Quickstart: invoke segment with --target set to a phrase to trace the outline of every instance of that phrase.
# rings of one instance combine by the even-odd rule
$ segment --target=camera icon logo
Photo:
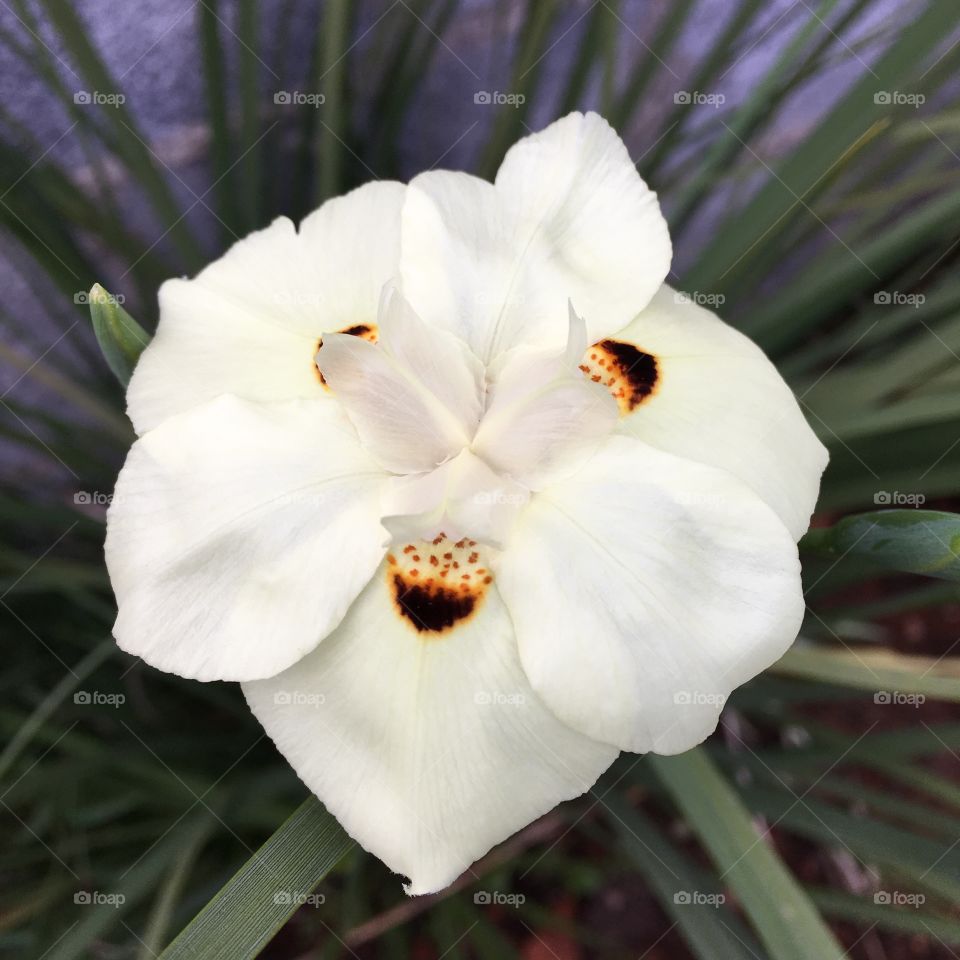
[[[492,98],[490,93],[486,91],[477,91],[474,95],[474,103],[480,105],[486,105],[492,103]]]
[[[274,693],[274,701],[275,705],[280,705],[287,706],[292,704],[293,697],[290,691],[281,690]]]
[[[92,98],[90,93],[86,91],[75,91],[73,98],[74,103],[80,105],[86,105],[92,103]]]
[[[473,902],[477,905],[488,905],[492,902],[492,898],[490,892],[486,891],[476,891],[473,896]]]
[[[290,104],[292,99],[289,91],[279,91],[274,93],[273,100],[275,104],[282,105]]]
[[[92,703],[92,696],[90,692],[84,691],[76,691],[73,698],[75,704],[80,705],[88,705]]]

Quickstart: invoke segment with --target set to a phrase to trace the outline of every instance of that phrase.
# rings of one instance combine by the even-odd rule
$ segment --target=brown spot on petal
[[[431,543],[422,541],[407,544],[390,554],[386,575],[395,608],[402,619],[424,639],[437,638],[469,619],[478,609],[492,580],[489,575],[481,580],[464,573],[457,584],[446,582],[451,563],[440,570],[437,577],[423,578],[421,570],[413,565],[419,557],[419,551],[439,547],[451,561],[454,568],[459,568],[459,558],[467,559],[467,554],[479,556],[478,550],[470,550],[469,541],[451,542],[441,535]],[[434,553],[430,558],[431,565],[440,565]]]
[[[607,339],[594,344],[585,355],[579,367],[593,382],[604,384],[617,401],[621,416],[629,414],[655,392],[660,382],[660,371],[657,358],[626,342]]]
[[[399,576],[393,576],[393,586],[397,606],[400,612],[419,633],[441,633],[469,617],[473,612],[477,602],[477,597],[469,592],[458,593],[452,590],[423,585],[409,585]]]
[[[335,332],[359,337],[372,343],[378,343],[378,328],[376,324],[356,324]],[[316,362],[316,356],[324,344],[321,337],[317,342],[312,358],[315,373],[325,389],[330,390],[323,375]]]

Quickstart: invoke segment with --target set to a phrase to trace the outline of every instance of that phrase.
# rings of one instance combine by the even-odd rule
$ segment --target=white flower
[[[795,541],[807,526],[827,457],[782,379],[758,348],[711,313],[662,285],[670,262],[670,240],[655,197],[638,176],[622,143],[601,117],[574,113],[511,148],[493,185],[459,172],[425,172],[409,184],[373,183],[326,204],[296,228],[285,218],[244,240],[193,279],[163,285],[159,329],[129,385],[129,413],[140,435],[118,480],[105,549],[119,608],[115,631],[119,645],[159,668],[192,678],[242,681],[249,704],[290,764],[357,840],[422,893],[442,888],[494,844],[560,802],[585,792],[622,750],[675,753],[697,744],[714,729],[726,694],[780,657],[796,636],[803,608]]]

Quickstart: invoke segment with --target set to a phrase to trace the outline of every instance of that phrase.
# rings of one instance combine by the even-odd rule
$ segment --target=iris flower
[[[191,280],[171,279],[160,289],[160,324],[129,385],[128,412],[139,435],[120,474],[108,519],[106,556],[118,603],[118,645],[157,668],[198,680],[240,681],[251,709],[296,772],[360,844],[405,878],[412,895],[442,889],[489,848],[560,802],[586,792],[621,751],[677,753],[699,743],[714,729],[727,694],[779,658],[796,638],[803,609],[796,541],[808,525],[827,457],[785,383],[758,347],[715,315],[664,285],[672,248],[660,207],[613,129],[596,114],[572,114],[512,146],[492,184],[461,172],[426,172],[407,184],[375,181],[328,202],[296,226],[284,217],[244,239]]]

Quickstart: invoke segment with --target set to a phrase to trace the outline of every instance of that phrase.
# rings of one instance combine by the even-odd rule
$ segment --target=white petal
[[[570,305],[570,339],[564,353],[531,354],[527,349],[519,348],[504,357],[504,362],[493,383],[487,409],[473,443],[473,450],[498,471],[535,490],[572,472],[591,456],[617,423],[617,405],[607,389],[586,379],[577,366],[587,346],[583,323]]]
[[[727,470],[748,485],[775,510],[797,540],[806,530],[818,496],[820,480],[829,455],[807,422],[791,390],[761,350],[752,341],[708,311],[665,285],[648,308],[614,339],[631,343],[657,358],[658,374],[656,390],[620,422],[624,431],[666,451]]]
[[[240,680],[272,676],[303,656],[335,627],[382,559],[385,532],[379,523],[379,492],[385,476],[361,447],[338,405],[324,401],[292,401],[267,407],[226,395],[161,424],[134,443],[118,479],[108,517],[106,560],[119,607],[114,633],[120,647],[158,668],[192,678]]]
[[[301,778],[363,847],[410,880],[407,893],[424,894],[444,888],[488,849],[562,801],[583,794],[617,755],[615,748],[593,742],[562,724],[531,691],[519,663],[510,622],[494,589],[490,590],[470,618],[438,635],[419,633],[394,605],[384,570],[354,604],[341,626],[318,649],[280,676],[243,686],[250,707]]]
[[[338,399],[343,403],[365,446],[375,453],[385,468],[402,474],[429,470],[459,452],[472,438],[483,407],[483,367],[462,341],[442,330],[430,327],[414,314],[398,291],[387,288],[379,317],[380,341],[376,345],[357,337],[338,334],[325,337],[316,361]]]
[[[432,539],[441,533],[455,540],[470,536],[484,543],[499,546],[505,542],[518,512],[530,499],[526,488],[494,472],[490,466],[466,448],[459,455],[428,473],[392,478],[388,483],[382,499],[383,514],[381,521],[395,539]]]
[[[462,173],[429,172],[412,179],[401,216],[401,275],[405,294],[424,319],[460,335],[486,364],[509,348],[525,343],[545,348],[561,348],[566,338],[566,305],[569,297],[584,315],[593,341],[623,327],[648,302],[668,272],[671,255],[669,236],[654,193],[642,181],[615,131],[598,115],[573,113],[514,145],[507,154],[493,186]]]
[[[536,496],[516,524],[509,544],[496,566],[497,580],[515,626],[523,665],[533,686],[560,718],[588,735],[631,751],[680,752],[703,740],[714,728],[726,695],[780,657],[796,637],[804,609],[797,549],[781,520],[754,494],[730,474],[658,451],[632,438],[615,436],[573,478]]]
[[[159,295],[160,317],[156,334],[136,367],[127,393],[128,413],[138,433],[144,433],[167,418],[226,392],[265,403],[300,397],[326,396],[313,359],[322,333],[375,322],[380,289],[397,271],[399,251],[399,215],[405,188],[399,183],[377,182],[327,202],[303,221],[299,234],[290,219],[282,218],[241,240],[192,280],[172,279],[162,285]]]

